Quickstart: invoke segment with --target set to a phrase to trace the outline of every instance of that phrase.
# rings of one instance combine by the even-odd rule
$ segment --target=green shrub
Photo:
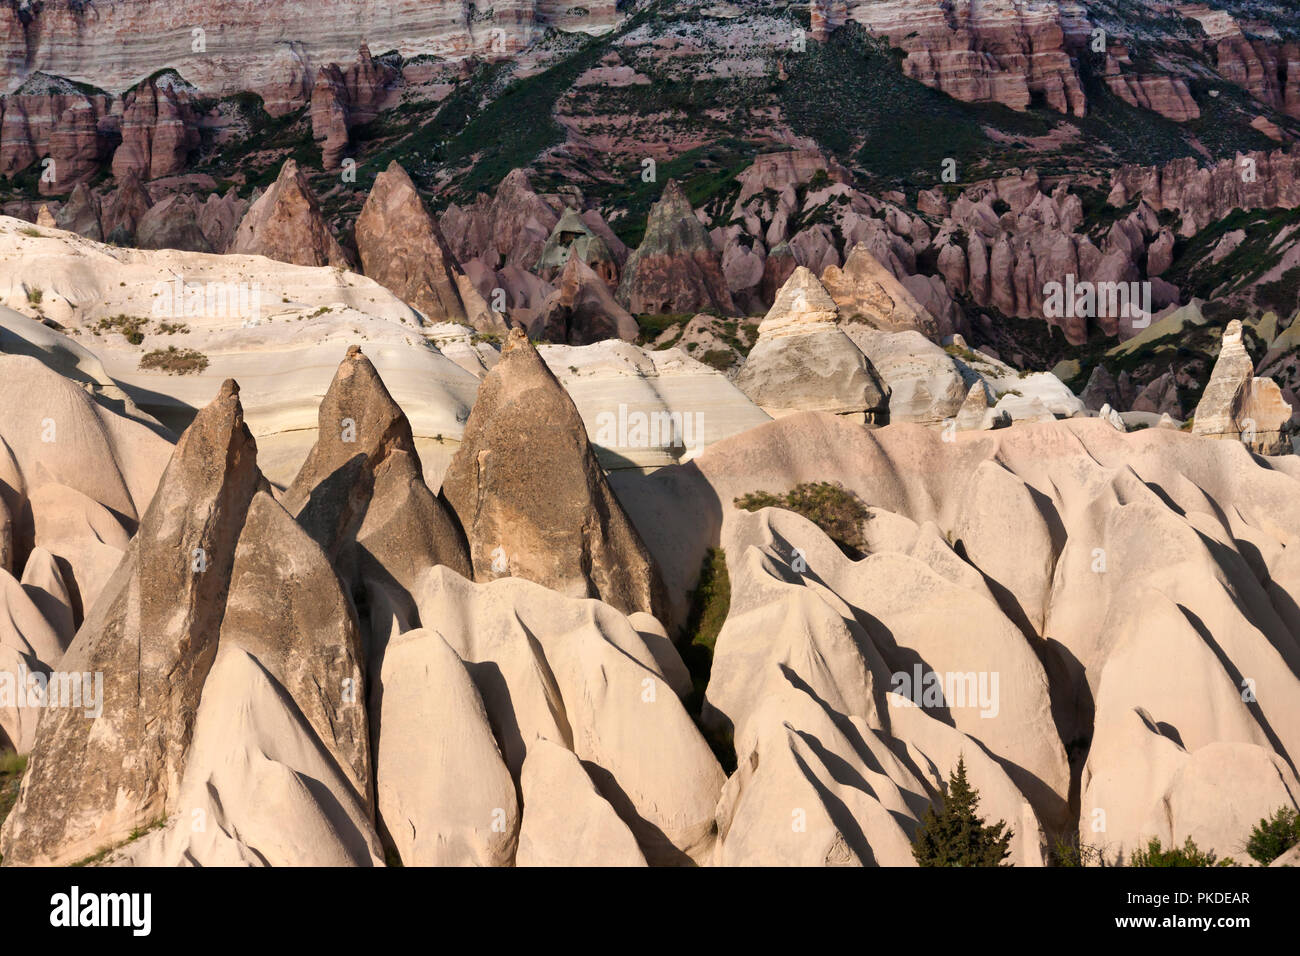
[[[116,332],[122,335],[131,345],[141,345],[145,336],[145,330],[148,320],[142,317],[119,314],[114,316],[100,319],[92,329],[93,334],[100,335],[106,332]]]
[[[1128,865],[1132,867],[1231,867],[1236,865],[1230,857],[1218,861],[1214,851],[1201,851],[1189,836],[1182,848],[1171,847],[1167,850],[1163,849],[1158,838],[1152,837],[1145,849],[1137,849],[1131,855]]]
[[[28,289],[27,294],[28,303],[34,306],[38,306],[41,304],[43,297],[43,290],[38,287]]]
[[[1281,807],[1273,815],[1260,821],[1253,829],[1245,847],[1247,854],[1262,866],[1267,866],[1300,842],[1300,815],[1293,807]]]
[[[800,514],[815,524],[842,548],[860,552],[866,543],[862,525],[869,519],[869,512],[853,492],[847,490],[837,483],[825,482],[805,482],[797,485],[783,496],[761,491],[740,496],[733,501],[736,506],[752,512],[768,507],[783,508]]]
[[[978,790],[968,784],[963,758],[959,758],[956,770],[950,774],[947,797],[939,814],[932,807],[928,808],[912,844],[914,858],[920,867],[998,867],[1010,854],[1009,843],[1014,834],[1006,828],[1005,820],[989,826],[977,813],[979,798]]]

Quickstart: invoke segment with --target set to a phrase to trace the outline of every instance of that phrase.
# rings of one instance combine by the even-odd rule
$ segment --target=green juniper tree
[[[967,781],[964,758],[960,758],[956,770],[950,774],[947,797],[942,810],[936,814],[933,808],[928,808],[912,845],[913,853],[918,865],[933,867],[997,867],[1010,855],[1009,843],[1013,835],[1004,821],[988,826],[977,814],[979,794]]]
[[[1271,817],[1261,820],[1253,829],[1245,848],[1247,853],[1262,866],[1266,866],[1300,842],[1300,816],[1294,808],[1280,807]]]

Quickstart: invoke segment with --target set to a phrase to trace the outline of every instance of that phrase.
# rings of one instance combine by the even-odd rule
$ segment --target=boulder
[[[867,423],[884,423],[888,412],[888,391],[868,359],[837,325],[838,307],[811,271],[800,265],[782,287],[771,310],[759,326],[759,337],[734,382],[750,399],[774,417],[796,411],[815,410],[850,416]]]

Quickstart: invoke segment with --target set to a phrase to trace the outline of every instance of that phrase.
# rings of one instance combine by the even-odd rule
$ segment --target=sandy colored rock
[[[1242,328],[1239,320],[1232,320],[1225,329],[1221,350],[1208,383],[1195,412],[1194,435],[1239,440],[1259,454],[1276,455],[1288,450],[1291,406],[1283,400],[1279,387],[1271,379],[1255,377],[1253,363],[1242,342]]]
[[[914,330],[929,338],[935,337],[939,331],[934,319],[907,289],[862,245],[855,245],[842,268],[829,265],[821,277],[822,284],[838,306],[840,320],[846,322],[863,322],[881,331],[892,332]]]
[[[838,308],[811,271],[801,266],[796,269],[777,295],[776,301],[759,327],[759,337],[734,382],[754,402],[774,417],[796,411],[815,410],[850,416],[867,423],[881,422],[887,417],[888,391],[868,359],[837,326]]]
[[[499,362],[482,382],[461,445],[445,475],[442,490],[466,531],[476,580],[490,580],[505,575],[525,577],[572,597],[597,597],[624,612],[647,611],[664,620],[665,608],[658,570],[607,484],[575,406],[521,330],[512,330]]]
[[[462,660],[437,631],[417,629],[408,631],[389,644],[382,671],[382,701],[377,760],[379,816],[405,866],[506,866],[513,861],[519,830],[519,801],[511,775],[502,761],[482,700]]]

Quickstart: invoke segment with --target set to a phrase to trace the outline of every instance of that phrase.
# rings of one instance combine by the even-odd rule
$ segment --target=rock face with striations
[[[200,136],[194,109],[189,95],[160,80],[150,80],[125,97],[121,128],[122,142],[113,155],[112,168],[115,177],[122,179],[129,171],[145,179],[155,179],[184,172],[190,152],[199,146]]]
[[[312,92],[310,114],[314,139],[321,143],[323,169],[336,169],[349,143],[350,129],[373,120],[396,74],[391,67],[374,61],[367,46],[363,43],[355,60],[346,70],[332,63],[319,69]]]
[[[696,217],[682,189],[674,180],[670,180],[650,212],[643,241],[626,262],[617,295],[619,302],[632,313],[692,313],[709,309],[725,314],[734,313],[734,304],[722,271],[721,260],[704,227]]]
[[[355,225],[356,244],[365,273],[424,314],[429,321],[468,324],[481,331],[505,331],[504,319],[490,311],[460,267],[434,219],[428,213],[406,171],[394,160],[384,172],[378,175]]]
[[[1290,444],[1288,434],[1292,407],[1283,400],[1280,388],[1272,379],[1254,377],[1254,364],[1242,342],[1242,328],[1240,320],[1232,320],[1225,329],[1221,350],[1210,379],[1195,413],[1193,433],[1209,437],[1241,440],[1257,453],[1267,455],[1283,454]]]
[[[510,334],[500,360],[481,385],[460,446],[444,478],[443,491],[466,531],[476,579],[489,580],[507,575],[527,578],[572,597],[596,597],[625,613],[645,610],[668,625],[663,587],[657,567],[607,484],[575,405],[522,332],[515,328]]]
[[[349,264],[347,255],[331,233],[309,184],[293,159],[285,162],[277,179],[272,185],[248,211],[239,225],[229,251],[233,254],[259,255],[296,265],[319,266],[328,265],[345,266]]]
[[[734,383],[769,415],[778,416],[795,411],[814,410],[855,417],[859,422],[882,423],[887,418],[888,390],[865,355],[836,324],[839,308],[811,271],[800,265],[782,287],[772,308],[759,327],[759,337]]]
[[[236,384],[228,380],[181,438],[124,559],[91,610],[60,665],[73,673],[102,673],[104,684],[97,714],[71,708],[52,709],[40,724],[19,800],[0,837],[6,859],[22,864],[64,864],[92,854],[165,817],[172,818],[171,834],[190,829],[181,795],[196,789],[188,768],[200,704],[219,653],[246,656],[271,687],[276,710],[287,707],[317,742],[311,746],[345,783],[348,799],[361,807],[373,805],[367,722],[364,707],[348,700],[347,685],[363,679],[356,619],[323,552],[277,503],[256,464],[256,446],[244,421]],[[252,775],[236,776],[228,793],[209,787],[217,809],[245,804]],[[325,806],[300,786],[288,786],[289,817],[307,805],[326,815],[337,806],[338,794]],[[257,747],[259,767],[274,763],[273,744]],[[260,727],[275,714],[253,711],[248,719]],[[221,829],[239,842],[239,819]],[[312,861],[311,847],[300,847],[299,863]],[[74,762],[82,771],[70,778],[65,769]]]

